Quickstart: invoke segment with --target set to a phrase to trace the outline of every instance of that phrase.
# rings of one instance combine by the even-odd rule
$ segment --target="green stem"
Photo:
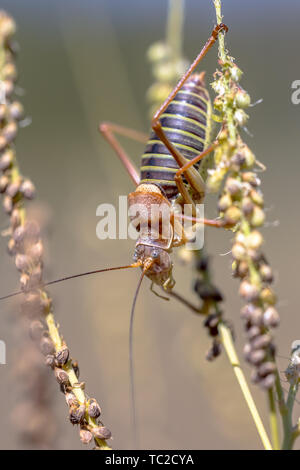
[[[176,62],[180,60],[182,56],[182,44],[183,32],[184,10],[184,0],[169,0],[169,6],[167,26],[167,37],[166,41],[169,47],[172,57],[173,61]]]
[[[270,419],[270,426],[272,438],[273,445],[273,449],[275,450],[279,450],[280,448],[279,432],[278,425],[276,406],[273,389],[268,390],[269,407],[270,413],[269,415]]]
[[[265,450],[272,450],[272,446],[269,439],[252,396],[240,364],[233,342],[232,336],[230,331],[228,327],[222,322],[219,326],[219,333],[225,350],[232,366],[240,387],[250,412],[252,417]]]
[[[292,422],[292,417],[295,400],[298,390],[298,382],[290,385],[288,396],[286,404],[287,411],[285,415],[283,415],[284,437],[282,447],[283,450],[292,450],[295,440],[298,435],[298,431],[294,429]]]

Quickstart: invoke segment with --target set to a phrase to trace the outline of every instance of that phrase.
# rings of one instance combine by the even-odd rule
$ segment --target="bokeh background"
[[[36,210],[43,219],[46,247],[46,278],[50,279],[99,267],[127,264],[133,254],[134,242],[123,240],[99,241],[96,237],[96,207],[103,202],[117,204],[119,194],[126,195],[133,187],[113,153],[97,132],[98,121],[108,120],[141,130],[148,130],[146,93],[153,80],[145,55],[150,44],[164,38],[167,9],[167,0],[11,0],[3,0],[0,5],[15,17],[18,27],[20,85],[26,93],[21,98],[33,124],[20,132],[16,143],[21,170],[35,182],[38,193]],[[242,84],[250,93],[253,101],[263,97],[263,103],[251,109],[249,128],[254,137],[244,137],[268,170],[262,175],[268,219],[264,232],[267,255],[276,273],[276,284],[282,321],[276,335],[279,355],[288,357],[292,340],[300,339],[299,286],[300,257],[299,252],[300,225],[299,220],[299,107],[291,103],[291,82],[300,78],[299,55],[299,25],[300,5],[298,0],[251,1],[223,0],[224,21],[231,27],[226,39],[230,51],[244,72]],[[215,363],[207,363],[204,357],[210,343],[201,320],[173,301],[167,303],[150,294],[149,282],[144,282],[137,306],[135,329],[135,356],[138,416],[141,446],[145,448],[253,449],[261,447],[256,431],[224,353]],[[98,399],[103,409],[103,419],[114,435],[113,448],[126,449],[132,446],[129,401],[128,349],[128,329],[130,308],[138,277],[138,272],[117,272],[68,282],[52,288],[56,315],[73,356],[79,360],[82,380],[86,381],[88,394]],[[15,374],[17,303],[8,301],[1,304],[0,338],[7,344],[7,366],[0,366],[0,449],[38,448],[21,438],[22,416],[14,413],[16,405],[24,399],[24,388]],[[243,336],[239,314],[241,303],[237,292],[238,284],[230,275],[230,256],[221,256],[230,250],[230,235],[211,230],[206,231],[206,246],[211,254],[215,279],[226,296],[225,310],[227,318],[235,324],[237,349],[242,350]],[[211,0],[186,0],[184,52],[191,60],[209,36],[215,21]],[[48,370],[49,409],[55,423],[55,432],[50,447],[61,449],[82,449],[76,430],[68,422],[64,399]],[[0,294],[16,290],[18,280],[15,269],[5,252],[6,241],[1,239]],[[180,291],[191,297],[192,272],[176,263],[175,274]],[[216,67],[217,48],[213,48],[202,66],[207,70],[209,82]],[[263,416],[267,423],[266,401],[263,393],[253,387],[253,392]],[[126,149],[138,161],[143,146],[126,141]],[[215,217],[216,198],[208,196],[206,214]],[[288,360],[279,356],[279,369],[284,370]],[[7,220],[2,213],[0,221],[2,231],[7,227]]]

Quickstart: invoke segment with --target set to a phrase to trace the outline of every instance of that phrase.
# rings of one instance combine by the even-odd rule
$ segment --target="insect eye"
[[[159,254],[158,251],[154,250],[151,252],[151,257],[154,259],[158,258]]]

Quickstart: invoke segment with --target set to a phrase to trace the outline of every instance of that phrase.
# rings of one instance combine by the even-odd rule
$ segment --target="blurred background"
[[[98,122],[108,120],[144,131],[148,129],[148,106],[145,99],[146,91],[153,81],[145,53],[149,45],[165,36],[167,0],[50,0],[3,0],[0,5],[16,19],[18,29],[20,86],[25,92],[21,99],[33,124],[20,132],[17,141],[17,153],[22,172],[35,182],[38,194],[35,210],[43,220],[46,248],[46,280],[99,267],[123,265],[131,261],[135,242],[128,240],[98,240],[96,236],[96,207],[103,202],[117,204],[119,195],[125,195],[132,190],[132,184],[116,157],[97,131]],[[264,232],[266,241],[265,251],[276,273],[276,286],[282,322],[276,334],[279,355],[288,357],[292,341],[300,338],[300,325],[298,287],[300,263],[299,246],[300,229],[298,204],[300,192],[299,125],[300,106],[291,104],[291,83],[300,78],[299,53],[299,27],[300,3],[296,0],[251,1],[223,0],[224,21],[230,29],[226,38],[228,47],[244,74],[241,84],[250,93],[253,102],[263,97],[263,102],[252,109],[248,128],[255,137],[243,136],[248,144],[268,169],[262,176],[268,219]],[[261,445],[225,354],[212,363],[205,362],[205,353],[211,344],[200,319],[173,301],[165,302],[151,294],[147,280],[143,285],[137,304],[135,330],[135,359],[137,404],[141,447],[176,449],[260,449]],[[130,308],[139,273],[121,271],[67,282],[51,288],[57,320],[73,356],[80,362],[81,380],[86,381],[88,394],[99,399],[103,412],[103,420],[114,434],[113,447],[117,449],[131,448],[132,440],[129,403],[128,334]],[[15,354],[19,345],[19,336],[15,334],[18,312],[18,303],[8,301],[1,303],[1,322],[0,337],[7,344],[7,365],[0,367],[0,449],[37,448],[38,444],[27,442],[21,438],[22,416],[15,408],[25,397],[20,377],[15,372]],[[237,282],[230,275],[230,256],[221,256],[230,250],[230,235],[211,230],[206,230],[206,246],[211,255],[215,280],[225,295],[225,316],[235,324],[237,349],[241,352],[243,340]],[[44,426],[51,426],[48,447],[61,449],[82,449],[77,429],[68,423],[67,408],[50,371],[46,371],[51,423],[46,420]],[[191,61],[207,39],[215,22],[214,9],[210,0],[186,0],[184,53]],[[1,241],[0,291],[2,295],[15,290],[18,282],[16,270],[6,253],[6,241]],[[175,276],[181,292],[191,297],[192,271],[182,267],[176,260]],[[203,64],[209,84],[216,66],[217,48],[213,48]],[[262,416],[267,420],[265,394],[252,386]],[[142,146],[125,140],[127,150],[137,162],[143,150]],[[206,216],[215,217],[216,198],[208,195]],[[279,356],[279,369],[284,371],[288,360]],[[7,218],[0,214],[1,230],[7,228]],[[294,412],[300,414],[300,406]]]

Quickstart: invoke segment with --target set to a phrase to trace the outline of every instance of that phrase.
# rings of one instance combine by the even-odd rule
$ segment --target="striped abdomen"
[[[181,152],[183,156],[189,160],[200,154],[206,148],[209,143],[210,137],[211,105],[208,93],[201,78],[201,75],[193,75],[189,79],[178,93],[162,115],[160,119],[163,128],[168,138],[177,149]],[[142,157],[141,168],[141,183],[152,183],[159,184],[164,190],[169,199],[175,197],[178,193],[177,187],[173,177],[178,169],[176,161],[165,146],[153,131],[152,132],[144,153]],[[196,167],[200,165],[200,161]]]

